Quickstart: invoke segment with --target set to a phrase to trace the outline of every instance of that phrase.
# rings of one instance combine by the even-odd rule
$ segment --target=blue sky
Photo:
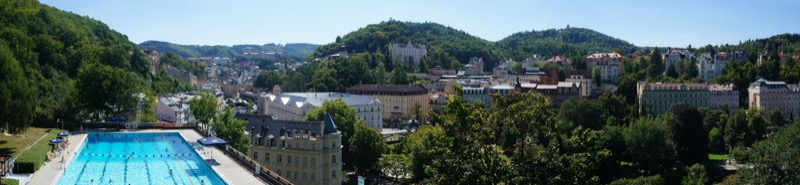
[[[539,30],[569,26],[589,28],[627,41],[639,46],[663,46],[684,47],[690,44],[694,47],[710,44],[735,44],[748,39],[763,38],[782,33],[799,33],[800,1],[795,0],[757,1],[741,0],[719,1],[647,1],[625,0],[598,1],[594,0],[559,1],[553,0],[546,1],[532,0],[528,1],[426,0],[378,1],[374,0],[342,1],[315,0],[301,1],[275,1],[257,0],[235,1],[205,0],[100,0],[41,0],[42,3],[102,21],[115,30],[127,35],[131,41],[138,43],[149,40],[159,40],[182,44],[219,45],[279,43],[303,43],[324,44],[333,42],[336,36],[342,36],[359,28],[393,18],[401,21],[434,22],[465,31],[473,35],[492,41],[497,41],[513,33],[529,30]]]

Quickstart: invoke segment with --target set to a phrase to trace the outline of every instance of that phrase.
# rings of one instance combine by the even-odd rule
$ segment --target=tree
[[[677,70],[675,66],[676,65],[670,64],[666,71],[666,75],[672,78],[677,78],[679,75]]]
[[[724,128],[724,138],[728,151],[732,151],[735,147],[744,146],[744,141],[746,137],[747,127],[747,119],[745,111],[741,109],[732,110]]]
[[[664,179],[659,175],[654,175],[656,176],[646,176],[648,177],[643,176],[633,179],[621,179],[611,182],[610,185],[662,185],[666,184]]]
[[[218,114],[214,121],[212,125],[212,129],[216,136],[228,142],[227,144],[241,152],[246,153],[249,151],[249,137],[244,133],[246,128],[245,127],[246,121],[234,118],[231,107],[227,107],[222,113]]]
[[[281,72],[275,71],[270,71],[269,73],[263,74],[258,75],[254,81],[253,80],[253,84],[255,87],[266,88],[271,88],[275,85],[279,85],[283,83],[287,77],[287,75]]]
[[[391,73],[391,75],[390,80],[392,84],[401,84],[399,85],[406,84],[410,84],[410,81],[408,76],[404,68],[405,67],[396,67]]]
[[[322,106],[313,109],[309,111],[305,118],[308,121],[322,121],[327,114],[329,114],[339,130],[341,134],[343,148],[342,153],[342,159],[345,164],[352,165],[352,155],[350,152],[350,140],[354,135],[356,130],[355,125],[359,123],[354,109],[350,107],[341,99],[337,99],[335,100],[323,102]]]
[[[708,137],[708,143],[709,151],[712,153],[724,153],[726,152],[725,148],[725,144],[724,137],[721,131],[716,127],[715,127],[709,132]]]
[[[770,124],[776,126],[784,126],[785,119],[783,117],[778,109],[773,109],[768,112],[769,116]]]
[[[349,150],[356,169],[362,169],[368,171],[375,170],[380,158],[386,147],[386,145],[380,133],[373,129],[365,125],[361,120],[356,125],[355,132],[352,138],[349,139],[350,145]]]
[[[596,87],[600,87],[602,83],[601,75],[601,71],[599,67],[594,67],[592,70],[592,80],[594,84]]]
[[[156,119],[154,110],[156,109],[157,105],[157,96],[153,91],[148,88],[145,88],[143,93],[144,97],[142,97],[141,102],[144,105],[140,108],[139,117],[139,121],[142,122],[157,122],[158,120]]]
[[[379,163],[380,169],[382,173],[386,176],[393,178],[395,182],[399,182],[399,179],[406,179],[411,172],[411,166],[412,162],[408,156],[404,154],[384,154]]]
[[[433,165],[433,160],[442,156],[446,149],[445,142],[445,136],[441,127],[437,126],[424,125],[419,129],[403,140],[403,153],[408,154],[411,160],[411,165],[410,169],[412,180],[413,182],[417,182],[429,177],[431,174],[425,172],[426,167]]]
[[[4,43],[0,42],[0,131],[6,131],[12,134],[17,134],[24,133],[33,122],[36,104],[32,103],[36,100],[36,91],[35,86],[31,86],[27,80],[20,64],[12,55],[8,48]]]
[[[678,159],[687,164],[699,163],[708,159],[708,132],[704,129],[702,121],[703,119],[702,114],[695,108],[683,103],[679,103],[672,106],[670,110],[675,117],[671,120],[669,122],[672,140],[673,140],[677,151]]]
[[[756,143],[750,149],[738,150],[734,152],[735,159],[741,164],[752,166],[747,168],[742,168],[737,172],[738,184],[800,184],[800,176],[796,175],[800,173],[797,156],[800,156],[800,137],[796,137],[800,134],[800,125],[796,122],[778,131],[766,139]]]
[[[189,101],[189,105],[190,111],[195,117],[199,123],[205,124],[204,130],[208,133],[208,127],[217,112],[217,100],[214,95],[207,91],[203,91],[199,97],[194,98]]]
[[[595,100],[579,100],[575,98],[571,98],[563,102],[558,112],[558,119],[565,120],[574,124],[584,126],[582,127],[598,130],[596,129],[601,129],[606,120],[600,119],[602,114],[602,109]]]
[[[83,105],[86,113],[90,114],[92,120],[100,120],[102,116],[107,116],[123,114],[130,116],[136,108],[136,104],[137,100],[135,95],[139,89],[136,76],[134,74],[122,69],[100,64],[88,64],[81,68],[76,79],[75,85],[78,90],[78,99]]]
[[[695,164],[693,165],[687,169],[687,174],[682,180],[681,184],[684,185],[703,185],[707,184],[709,178],[705,168],[706,167],[701,164]]]
[[[629,125],[623,132],[628,159],[647,174],[657,174],[669,168],[673,165],[676,154],[674,146],[670,136],[670,130],[664,118],[643,117],[638,119]]]

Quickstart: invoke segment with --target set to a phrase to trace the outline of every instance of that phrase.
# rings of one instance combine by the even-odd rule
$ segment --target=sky
[[[392,1],[370,0],[340,1],[320,0],[295,0],[283,1],[261,0],[224,1],[216,0],[111,0],[39,0],[44,4],[102,21],[111,28],[128,36],[131,41],[138,43],[150,40],[165,41],[180,44],[203,45],[234,45],[238,44],[297,43],[325,44],[333,42],[335,38],[371,24],[376,24],[390,19],[415,22],[433,22],[452,27],[490,41],[498,41],[511,34],[523,31],[563,28],[567,26],[588,28],[629,42],[638,46],[685,47],[691,44],[694,48],[705,45],[735,44],[748,39],[756,39],[784,33],[799,33],[800,1],[794,0],[736,0],[720,1],[702,0],[698,1],[686,0],[655,1],[617,0],[600,1],[594,0],[542,0],[481,1],[475,0],[398,0]]]

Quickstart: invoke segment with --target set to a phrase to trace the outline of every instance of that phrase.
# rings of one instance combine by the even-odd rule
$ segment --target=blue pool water
[[[89,133],[86,140],[73,160],[65,170],[58,181],[57,185],[88,184],[154,184],[165,185],[180,184],[209,185],[226,184],[202,159],[186,141],[177,133]]]

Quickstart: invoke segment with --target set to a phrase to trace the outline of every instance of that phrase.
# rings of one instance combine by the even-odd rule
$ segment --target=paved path
[[[202,155],[204,160],[210,158],[209,152],[213,153],[213,157],[218,164],[212,165],[212,169],[218,173],[224,181],[231,185],[236,184],[250,185],[261,184],[267,184],[255,176],[252,171],[247,170],[232,159],[224,154],[221,150],[210,147],[203,147],[195,141],[203,136],[191,129],[169,130],[152,129],[150,130],[140,130],[136,132],[179,132],[195,150]],[[76,148],[81,145],[87,134],[72,135],[69,139],[70,143],[67,151],[69,151],[65,158],[66,163],[61,163],[59,158],[48,162],[34,174],[29,180],[27,184],[32,185],[51,185],[56,183],[62,172],[62,169],[69,165]]]

